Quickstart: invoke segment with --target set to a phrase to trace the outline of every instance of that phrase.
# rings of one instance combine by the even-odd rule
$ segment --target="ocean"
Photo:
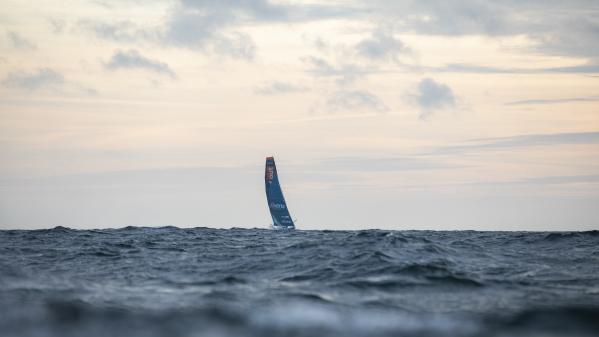
[[[578,232],[387,231],[383,230],[343,231],[276,231],[260,229],[161,228],[127,227],[119,229],[79,230],[58,227],[45,230],[0,230],[0,336],[330,336],[599,336],[599,231]]]

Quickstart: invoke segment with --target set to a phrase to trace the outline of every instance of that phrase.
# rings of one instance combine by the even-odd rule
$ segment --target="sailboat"
[[[296,228],[291,217],[284,198],[279,181],[275,163],[274,157],[266,157],[265,180],[266,196],[271,216],[273,221],[272,228],[277,229],[292,230]]]

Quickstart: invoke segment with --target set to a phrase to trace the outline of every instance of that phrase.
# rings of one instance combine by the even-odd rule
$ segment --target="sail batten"
[[[295,227],[286,204],[279,181],[276,167],[274,157],[266,157],[265,178],[265,184],[267,201],[273,222],[273,227],[276,229],[294,229]]]

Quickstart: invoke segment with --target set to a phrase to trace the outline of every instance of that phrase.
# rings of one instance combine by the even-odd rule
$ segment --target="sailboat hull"
[[[271,229],[276,230],[288,231],[289,230],[293,230],[296,228],[293,226],[281,226],[271,225]]]

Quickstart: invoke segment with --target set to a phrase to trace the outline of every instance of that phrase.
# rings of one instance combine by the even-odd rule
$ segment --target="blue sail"
[[[266,195],[269,208],[273,223],[273,227],[276,229],[294,229],[295,227],[286,204],[279,181],[275,163],[274,157],[267,157],[266,160],[265,179]]]

